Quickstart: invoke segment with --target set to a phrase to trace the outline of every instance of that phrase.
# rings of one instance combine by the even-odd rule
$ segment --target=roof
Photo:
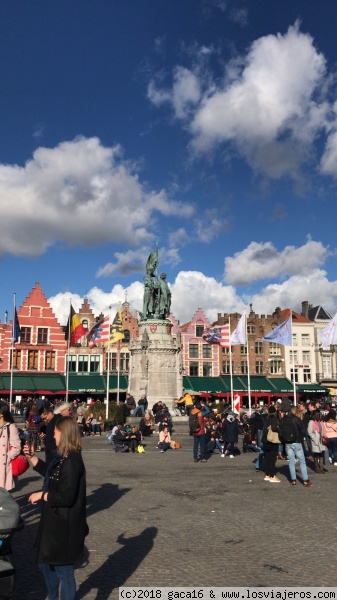
[[[308,311],[308,315],[311,322],[320,321],[328,321],[332,319],[332,316],[320,305],[319,305],[315,307],[310,307]]]
[[[311,321],[310,319],[302,315],[301,314],[288,308],[283,310],[280,312],[283,321],[287,319],[290,315],[290,311],[292,314],[292,322],[295,323],[310,323]]]

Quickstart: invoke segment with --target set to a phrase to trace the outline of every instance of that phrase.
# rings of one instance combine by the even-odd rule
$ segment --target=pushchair
[[[15,532],[23,529],[24,523],[20,516],[19,506],[8,492],[4,489],[0,487],[0,599],[5,600],[12,599],[15,585],[15,571],[11,545],[12,538]]]

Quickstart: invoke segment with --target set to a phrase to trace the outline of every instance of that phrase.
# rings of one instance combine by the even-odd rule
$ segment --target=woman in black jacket
[[[267,439],[269,426],[271,431],[280,435],[280,430],[277,416],[277,412],[274,406],[270,406],[268,410],[268,414],[265,420],[262,437],[263,449],[265,453],[265,475],[264,480],[273,483],[281,483],[280,479],[276,477],[276,463],[278,452],[279,441],[275,443],[270,441]]]
[[[74,572],[74,564],[81,554],[84,547],[84,539],[88,532],[88,527],[86,521],[86,488],[85,469],[81,454],[81,439],[77,424],[72,417],[61,417],[56,423],[54,435],[57,447],[58,455],[48,466],[34,455],[29,455],[29,459],[35,471],[44,476],[43,490],[32,494],[28,499],[33,505],[42,500],[40,525],[35,545],[37,549],[37,562],[44,576],[48,592],[48,600],[58,598],[58,591],[60,586],[62,599],[71,600],[75,599],[76,587]],[[28,446],[24,448],[28,453]]]

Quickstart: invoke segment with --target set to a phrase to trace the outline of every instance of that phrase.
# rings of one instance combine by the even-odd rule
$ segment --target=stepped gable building
[[[65,363],[66,343],[63,329],[56,318],[41,288],[37,282],[24,302],[17,312],[21,330],[21,336],[15,346],[13,354],[13,371],[56,372],[63,373],[65,369]],[[9,372],[11,368],[10,360],[12,337],[12,320],[10,323],[0,324],[0,345],[1,359],[0,370]]]
[[[220,374],[219,349],[217,345],[212,345],[204,341],[202,337],[205,328],[210,327],[210,323],[201,308],[198,308],[191,321],[182,325],[180,325],[173,315],[170,315],[170,319],[173,325],[172,330],[172,336],[180,335],[182,344],[182,363],[185,375],[195,377],[218,377]]]
[[[309,393],[311,384],[316,382],[315,340],[314,337],[314,328],[312,323],[308,317],[289,309],[281,310],[282,321],[285,321],[292,313],[292,347],[288,346],[284,346],[286,374],[286,377],[297,384],[306,385]]]
[[[281,310],[278,306],[272,315],[259,315],[255,313],[250,304],[250,310],[247,316],[247,331],[248,345],[232,345],[232,371],[233,375],[248,375],[248,366],[251,375],[261,375],[269,377],[285,377],[286,372],[285,363],[284,346],[271,342],[262,342],[262,337],[274,328],[282,323],[283,319]],[[221,326],[230,323],[230,327],[231,333],[235,330],[242,315],[239,313],[224,313],[222,316],[219,312],[217,321],[211,326]],[[221,368],[221,373],[225,375],[230,375],[230,363],[229,348],[224,348],[218,347],[219,357]],[[247,347],[249,354],[247,358]]]

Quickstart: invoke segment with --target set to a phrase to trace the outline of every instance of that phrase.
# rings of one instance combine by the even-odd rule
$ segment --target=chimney
[[[307,318],[308,318],[309,306],[309,302],[307,301],[303,301],[302,304],[302,310],[301,315]]]

